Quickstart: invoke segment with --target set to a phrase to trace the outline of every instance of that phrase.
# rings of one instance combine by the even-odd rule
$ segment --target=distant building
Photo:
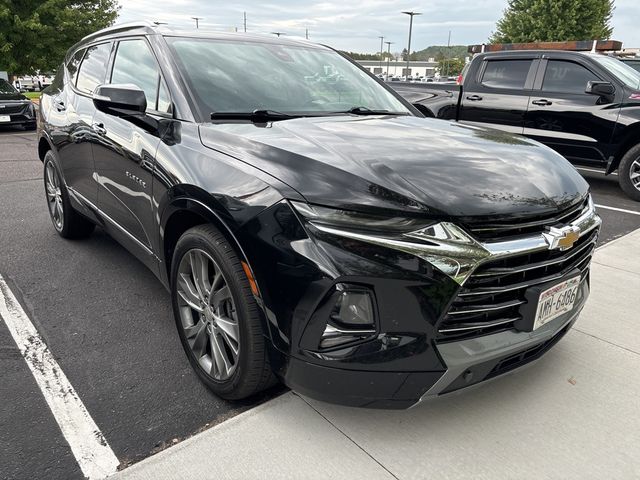
[[[406,61],[393,59],[387,63],[386,59],[382,63],[382,67],[380,67],[380,60],[356,60],[359,64],[374,74],[387,74],[387,66],[388,64],[388,76],[404,76],[406,75],[427,77],[428,76],[434,76],[438,67],[438,63],[430,59],[430,61],[411,61],[409,64],[409,70],[407,74],[406,69],[407,65]]]
[[[640,48],[624,48],[620,50],[615,53],[619,56],[630,57],[640,57]]]

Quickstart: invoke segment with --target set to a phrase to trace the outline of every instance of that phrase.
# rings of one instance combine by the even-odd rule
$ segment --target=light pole
[[[450,63],[450,53],[451,49],[450,48],[451,34],[451,30],[449,30],[448,40],[447,45],[447,52],[446,71],[447,71],[446,76],[449,77]]]
[[[380,70],[382,73],[383,55],[383,46],[384,36],[381,36],[377,37],[381,40],[380,55]]]
[[[386,76],[385,80],[389,81],[388,80],[389,76],[390,56],[391,58],[390,51],[390,46],[395,42],[391,42],[387,41],[386,43],[388,47],[387,66],[386,72]]]
[[[417,15],[421,15],[422,14],[418,12],[408,11],[404,11],[403,14],[406,14],[410,16],[409,36],[408,39],[407,55],[406,68],[405,77],[408,77],[409,73],[410,58],[411,48],[411,43],[412,29],[413,17]]]
[[[280,35],[285,35],[285,33],[283,32],[270,32],[273,34],[277,36],[278,37],[282,36]]]
[[[203,19],[203,17],[190,17],[195,20],[196,25],[196,29],[200,28],[199,27],[199,20]]]

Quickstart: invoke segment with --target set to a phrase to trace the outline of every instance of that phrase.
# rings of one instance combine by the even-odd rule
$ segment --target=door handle
[[[60,100],[57,99],[53,101],[54,105],[54,106],[58,112],[62,112],[66,110],[66,107],[64,102]]]
[[[106,135],[107,131],[104,127],[104,124],[102,123],[93,123],[92,126],[93,131],[100,135]]]
[[[474,94],[475,95],[470,95],[466,97],[467,100],[474,101],[478,101],[482,100],[482,97]]]
[[[552,102],[548,100],[544,99],[539,99],[541,100],[536,100],[532,101],[532,104],[540,106],[547,106],[552,105]]]

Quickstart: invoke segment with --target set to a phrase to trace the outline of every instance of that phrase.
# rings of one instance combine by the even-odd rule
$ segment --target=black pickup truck
[[[569,51],[531,50],[527,51],[507,51],[477,54],[465,69],[459,86],[451,85],[401,83],[388,84],[428,116],[459,121],[467,124],[490,126],[500,130],[524,135],[547,145],[566,157],[572,164],[605,169],[607,174],[618,171],[620,186],[629,197],[640,202],[640,73],[617,59],[603,54]]]

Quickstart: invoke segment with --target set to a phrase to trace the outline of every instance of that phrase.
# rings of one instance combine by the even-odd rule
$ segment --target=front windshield
[[[214,112],[251,112],[255,110],[271,110],[289,114],[302,114],[319,115],[335,112],[343,112],[355,107],[405,114],[410,114],[407,108],[396,98],[367,74],[337,53],[324,47],[293,45],[234,40],[201,39],[169,37],[168,42],[181,66],[182,71],[204,115]]]
[[[13,94],[17,93],[17,92],[13,86],[5,80],[4,79],[0,79],[0,94]]]
[[[616,58],[605,56],[595,56],[596,60],[605,68],[613,74],[617,78],[628,86],[634,89],[640,89],[640,73],[628,65]]]

